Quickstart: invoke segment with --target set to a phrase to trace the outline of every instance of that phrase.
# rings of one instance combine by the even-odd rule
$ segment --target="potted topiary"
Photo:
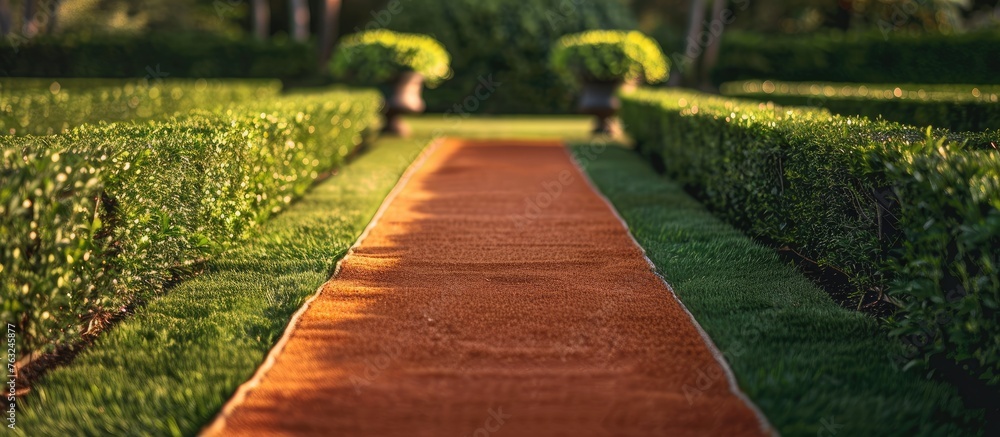
[[[433,88],[451,75],[449,54],[437,40],[425,35],[401,33],[381,29],[348,35],[342,39],[335,54],[331,60],[331,71],[335,76],[360,84],[378,86],[385,98],[383,133],[407,136],[410,130],[400,117],[401,114],[422,112],[426,108],[421,95],[423,85]]]
[[[620,134],[620,128],[613,118],[621,105],[616,94],[634,89],[639,82],[654,83],[665,80],[668,75],[669,67],[665,56],[657,43],[640,32],[627,31],[596,30],[563,36],[554,45],[550,57],[551,67],[562,77],[576,86],[582,86],[578,108],[579,112],[594,115],[596,119],[594,134]]]

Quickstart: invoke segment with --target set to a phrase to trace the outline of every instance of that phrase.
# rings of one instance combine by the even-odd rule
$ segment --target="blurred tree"
[[[269,37],[270,31],[270,21],[271,17],[270,10],[270,4],[268,0],[252,0],[252,7],[253,33],[255,37],[261,40],[265,40]]]
[[[381,14],[379,12],[388,10],[388,0],[351,0],[342,3],[340,14],[340,30],[342,34],[354,33],[360,31],[365,30],[366,26],[371,27],[385,27],[388,23],[382,24],[377,17]],[[405,0],[396,0],[399,3]],[[392,22],[390,15],[389,22]]]
[[[845,31],[908,30],[941,33],[959,32],[965,29],[996,25],[1000,17],[996,12],[1000,6],[996,0],[775,0],[771,1],[749,1],[746,12],[739,11],[731,28],[766,33],[809,33],[827,29]],[[668,50],[682,50],[685,44],[678,30],[690,28],[690,0],[625,0],[635,13],[641,30],[657,37]]]
[[[638,22],[639,29],[648,34],[654,33],[660,26],[666,26],[681,29],[689,28],[690,13],[693,2],[689,0],[626,0],[635,14]]]
[[[727,26],[735,20],[737,11],[747,10],[749,4],[748,0],[736,0],[737,10],[730,9],[728,0],[710,0],[712,8],[710,15],[706,18],[706,10],[708,5],[705,0],[689,0],[687,31],[682,52],[673,52],[670,56],[673,70],[667,86],[682,86],[697,87],[705,91],[714,92],[715,88],[711,81],[710,74],[718,60],[723,33]],[[667,53],[671,53],[669,44],[660,43],[665,46]]]
[[[776,33],[797,34],[820,32],[827,30],[889,33],[897,31],[939,33],[947,34],[1000,25],[1000,0],[775,0],[771,1],[737,0],[727,1],[697,0],[622,0],[632,9],[641,30],[657,39],[672,61],[673,69],[668,85],[710,88],[709,74],[716,64],[720,53],[721,35],[724,28],[770,34]],[[708,3],[713,3],[713,12],[706,20]],[[731,20],[720,20],[720,13],[729,14]]]
[[[47,9],[47,20],[45,28],[46,29],[46,33],[51,34],[55,33],[58,27],[59,5],[60,7],[61,0],[50,0],[45,6]]]
[[[341,0],[325,0],[323,6],[323,16],[320,33],[320,40],[318,46],[318,60],[320,68],[324,69],[330,57],[334,45],[339,35],[339,22],[341,6]]]
[[[61,0],[58,11],[60,25],[56,32],[63,34],[135,34],[149,32],[208,32],[225,34],[233,36],[243,34],[240,23],[244,19],[247,8],[244,1],[228,0],[146,0],[139,2],[128,0]]]
[[[288,0],[290,19],[290,34],[295,41],[304,42],[308,41],[309,35],[309,28],[310,18],[309,5],[307,0]]]
[[[992,28],[1000,27],[1000,0],[974,0],[972,5],[966,13],[965,27],[970,30],[994,27]]]
[[[884,31],[903,29],[948,33],[964,30],[963,17],[963,11],[969,10],[973,4],[972,0],[852,0],[850,4],[855,16],[854,22],[863,27],[874,27]]]
[[[0,0],[0,35],[6,36],[10,33],[11,29],[12,22],[11,17],[11,11],[10,7],[9,0]]]
[[[34,0],[24,0],[22,8],[23,13],[22,28],[22,35],[26,38],[31,38],[36,34],[38,29],[35,15],[36,11],[35,2]]]
[[[680,57],[676,56],[672,57],[674,71],[671,75],[668,81],[668,86],[680,86],[684,84],[685,80],[685,75],[688,75],[690,69],[697,65],[696,61],[702,52],[698,42],[699,35],[702,33],[705,9],[705,4],[704,0],[690,0],[688,25],[687,27],[688,31],[685,40],[685,48]]]
[[[149,15],[144,11],[133,11],[126,2],[102,0],[67,0],[63,6],[64,21],[62,29],[64,33],[92,34],[107,33],[119,33],[134,34],[149,28]]]
[[[708,24],[708,32],[711,37],[704,51],[699,68],[699,88],[705,91],[717,91],[711,81],[710,74],[714,68],[718,60],[720,46],[723,33],[727,24],[734,13],[726,8],[727,0],[713,0],[712,19]]]

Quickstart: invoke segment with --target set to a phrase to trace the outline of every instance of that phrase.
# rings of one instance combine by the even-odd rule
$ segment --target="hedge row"
[[[929,126],[942,127],[956,131],[981,131],[989,129],[1000,129],[1000,87],[964,85],[892,85],[806,82],[794,83],[767,81],[747,81],[722,84],[721,91],[726,95],[774,102],[783,105],[821,107],[842,115],[857,115],[874,119],[879,117],[916,126]]]
[[[96,329],[136,299],[162,289],[165,284],[197,268],[198,263],[246,237],[255,226],[305,192],[319,174],[338,166],[363,140],[363,135],[377,122],[381,99],[374,91],[336,91],[292,98],[273,98],[157,121],[82,126],[57,137],[11,136],[2,137],[3,166],[0,170],[0,211],[2,318],[17,323],[23,352],[43,350]]]
[[[1000,32],[994,29],[957,35],[909,34],[902,31],[863,33],[856,32],[823,34],[809,36],[793,35],[789,36],[728,32],[724,37],[718,64],[712,75],[716,83],[752,79],[767,79],[791,81],[820,81],[869,83],[1000,84],[1000,75],[995,74],[1000,68]]]
[[[780,107],[771,104],[709,96],[690,92],[642,90],[624,97],[621,115],[640,152],[693,191],[714,211],[752,234],[793,247],[806,257],[844,272],[862,292],[885,293],[901,307],[894,320],[895,333],[916,346],[911,363],[925,363],[941,355],[967,366],[971,374],[991,384],[1000,383],[1000,154],[994,149],[1000,142],[1000,132],[958,135],[944,130],[924,131],[891,122],[833,115],[822,109]]]
[[[212,108],[231,102],[250,101],[274,97],[281,91],[281,83],[275,80],[243,81],[198,80],[140,81],[69,79],[0,79],[0,132],[7,134],[24,134],[49,135],[64,132],[73,127],[88,123],[149,118],[164,118],[196,108]]]
[[[167,33],[138,36],[117,36],[113,35],[38,37],[29,41],[14,39],[0,46],[0,76],[15,77],[45,77],[144,78],[156,79],[179,78],[296,78],[311,75],[318,71],[316,53],[312,46],[284,40],[259,41],[252,39],[226,37],[214,34]]]

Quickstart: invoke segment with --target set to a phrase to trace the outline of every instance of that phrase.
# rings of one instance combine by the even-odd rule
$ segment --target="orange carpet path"
[[[577,168],[560,142],[551,141],[467,141],[445,140],[409,172],[367,234],[341,264],[338,272],[305,307],[257,375],[236,394],[204,434],[214,435],[475,436],[528,436],[763,435],[771,432],[752,405],[732,387],[730,377],[683,307],[654,271],[617,216]]]

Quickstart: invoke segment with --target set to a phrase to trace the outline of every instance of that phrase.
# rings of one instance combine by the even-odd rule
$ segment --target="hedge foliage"
[[[337,166],[362,142],[364,133],[377,123],[381,99],[372,91],[337,91],[243,102],[212,111],[201,110],[164,120],[81,126],[64,135],[2,137],[3,167],[0,171],[0,204],[4,209],[2,223],[2,319],[18,321],[24,352],[49,348],[97,328],[136,299],[162,289],[165,284],[196,269],[199,262],[242,240],[260,223],[306,191],[318,175]]]
[[[879,117],[916,126],[930,126],[947,128],[956,131],[981,131],[989,129],[1000,129],[1000,87],[967,85],[898,85],[807,82],[796,83],[765,81],[748,81],[723,84],[720,90],[726,95],[770,101],[783,105],[812,106],[825,108],[842,115],[857,115],[874,119]]]
[[[785,36],[739,32],[728,32],[724,37],[718,64],[712,74],[716,83],[739,80],[758,79],[873,83],[970,84],[1000,84],[1000,75],[995,74],[1000,68],[1000,32],[994,29],[955,35],[927,34],[908,34],[903,31],[863,33],[859,32]]]
[[[29,41],[14,39],[0,46],[0,76],[15,77],[71,77],[122,78],[147,77],[151,79],[180,78],[295,78],[310,75],[317,71],[316,51],[310,45],[276,39],[265,41],[240,38],[229,38],[214,34],[167,33],[138,36],[116,36],[112,35],[76,36],[70,35],[54,37],[39,36]]]
[[[409,0],[401,3],[402,10],[387,23],[388,28],[399,31],[430,35],[442,43],[451,55],[454,77],[438,89],[428,91],[424,96],[429,111],[475,112],[480,113],[547,113],[572,109],[572,91],[545,63],[553,43],[563,35],[598,29],[634,29],[635,22],[630,11],[622,2],[597,0],[540,0],[527,2],[520,0]],[[484,83],[491,83],[496,92],[483,93]]]
[[[696,191],[709,208],[751,233],[792,247],[807,258],[844,272],[862,292],[887,293],[899,306],[895,334],[906,337],[930,326],[938,336],[912,358],[914,363],[925,363],[937,353],[958,361],[972,360],[975,376],[995,385],[1000,367],[1000,355],[995,354],[1000,333],[998,252],[1000,248],[1000,193],[997,189],[999,132],[962,135],[943,130],[925,131],[891,122],[833,115],[823,109],[778,107],[772,104],[709,96],[692,92],[642,90],[623,97],[621,117],[641,152],[677,180]],[[947,298],[960,285],[964,292],[960,298]],[[953,317],[945,324],[935,317],[941,313]]]
[[[271,98],[281,91],[281,82],[274,80],[247,81],[193,80],[174,79],[165,81],[138,81],[70,79],[0,80],[0,133],[48,135],[64,132],[73,127],[88,123],[167,117],[197,108],[213,108],[230,102]]]
[[[420,73],[428,87],[433,88],[451,76],[449,54],[439,42],[425,35],[409,34],[380,29],[353,34],[345,37],[340,42],[336,52],[331,60],[331,70],[333,74],[367,85],[380,85],[394,80],[403,73],[410,71]]]
[[[597,30],[564,36],[556,41],[552,50],[550,61],[552,68],[570,83],[577,83],[581,80],[614,81],[657,83],[666,79],[669,71],[668,63],[658,43],[638,31],[609,31]]]
[[[1000,154],[993,150],[963,150],[951,147],[939,140],[922,142],[896,147],[885,147],[872,157],[877,168],[884,168],[899,203],[900,222],[904,240],[891,264],[898,277],[893,286],[893,296],[900,300],[905,312],[894,324],[894,334],[905,338],[909,356],[915,362],[928,362],[939,356],[968,367],[969,373],[993,385],[1000,384]]]
[[[2,286],[2,320],[17,324],[28,351],[54,337],[77,336],[90,320],[83,319],[67,324],[70,315],[86,315],[93,306],[100,304],[96,287],[105,283],[102,262],[102,247],[98,233],[102,224],[97,208],[98,198],[102,187],[100,169],[85,156],[67,151],[60,152],[50,147],[44,139],[22,140],[8,137],[3,148],[3,166],[0,175],[0,236],[3,242],[0,267],[0,282]]]

